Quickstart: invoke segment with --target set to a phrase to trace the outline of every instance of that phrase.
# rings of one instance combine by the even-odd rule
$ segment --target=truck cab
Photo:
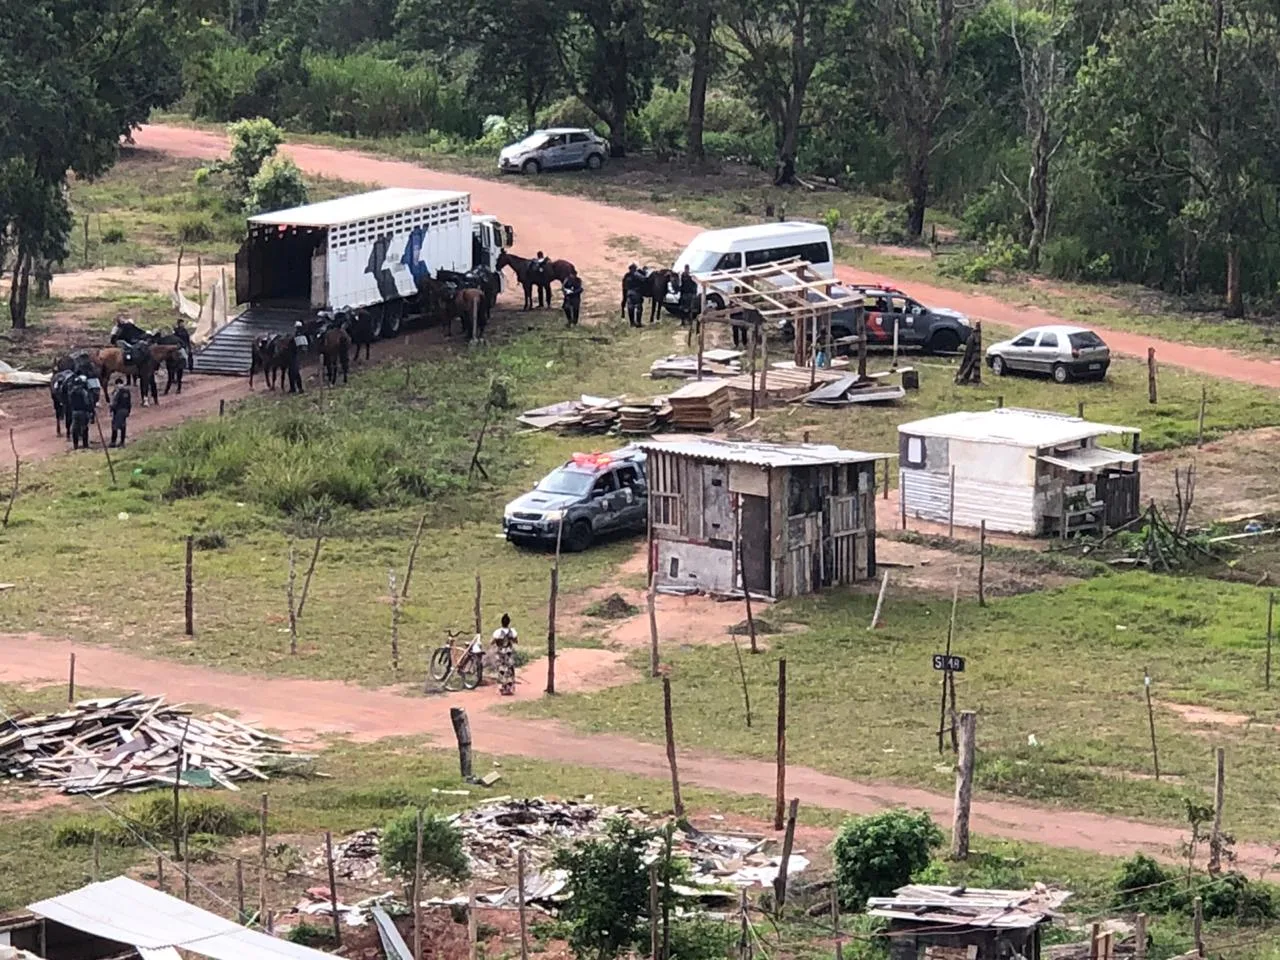
[[[472,254],[472,267],[481,266],[496,271],[497,258],[503,250],[514,245],[514,233],[511,226],[502,224],[492,215],[481,214],[473,211],[472,222],[473,249]],[[499,272],[500,279],[503,273]]]

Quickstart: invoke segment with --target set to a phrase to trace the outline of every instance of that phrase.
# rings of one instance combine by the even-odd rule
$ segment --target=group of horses
[[[75,350],[56,359],[50,384],[50,394],[59,435],[64,424],[70,432],[71,413],[69,400],[72,384],[76,377],[100,381],[100,390],[92,396],[95,407],[101,392],[108,390],[114,378],[123,376],[127,383],[136,383],[140,389],[142,406],[160,401],[156,375],[162,367],[166,373],[165,395],[172,389],[181,394],[184,373],[194,364],[189,333],[179,322],[169,334],[145,330],[128,319],[117,319],[112,329],[107,347]]]

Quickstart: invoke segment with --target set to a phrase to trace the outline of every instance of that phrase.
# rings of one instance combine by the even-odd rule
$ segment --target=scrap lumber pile
[[[830,407],[843,407],[863,403],[892,403],[905,397],[905,390],[901,385],[883,383],[874,378],[859,379],[856,374],[850,374],[838,380],[822,384],[799,399],[805,404]]]
[[[731,407],[729,388],[725,381],[704,381],[688,383],[666,397],[672,408],[672,425],[678,429],[688,430],[711,431],[730,419]]]
[[[651,365],[649,375],[653,379],[665,378],[694,379],[698,371],[698,359],[696,355],[670,355],[654,361]],[[743,351],[717,348],[704,351],[702,369],[704,375],[723,377],[732,376],[741,372],[741,361]]]
[[[615,424],[619,417],[619,409],[623,404],[622,398],[611,398],[583,395],[577,400],[571,400],[527,411],[517,418],[518,422],[537,429],[555,429],[563,431],[592,432],[603,432]]]
[[[249,779],[268,780],[268,772],[310,758],[288,752],[288,742],[217,713],[207,720],[194,717],[180,705],[167,705],[162,696],[133,695],[80,701],[61,714],[22,715],[0,723],[0,777],[24,780],[34,785],[102,797],[121,790],[135,792],[173,783],[180,769],[183,786],[237,788],[233,781]]]
[[[630,403],[619,409],[619,423],[620,431],[625,434],[648,434],[656,431],[672,417],[672,407],[665,398],[655,398],[647,401]]]

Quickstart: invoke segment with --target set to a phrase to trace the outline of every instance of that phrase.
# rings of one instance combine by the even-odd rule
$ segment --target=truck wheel
[[[589,522],[585,520],[576,520],[570,527],[568,536],[564,545],[570,552],[580,552],[586,550],[591,544],[593,537],[593,532]]]
[[[588,156],[586,160],[586,165],[589,170],[597,170],[601,168],[603,161],[601,155],[593,153]]]
[[[953,330],[940,330],[932,335],[929,339],[927,349],[931,354],[954,353],[960,345],[960,338]]]
[[[720,310],[724,309],[725,304],[723,299],[718,293],[709,295],[707,299],[708,305],[713,309]]]
[[[381,335],[385,338],[393,338],[399,334],[402,316],[402,304],[385,304]]]
[[[522,166],[522,173],[527,176],[531,176],[539,174],[541,170],[541,165],[535,160],[531,159],[526,161]]]
[[[370,336],[375,340],[381,338],[383,326],[383,318],[380,310],[370,310]]]

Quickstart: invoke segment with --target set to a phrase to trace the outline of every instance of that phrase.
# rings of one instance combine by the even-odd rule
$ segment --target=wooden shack
[[[782,598],[874,577],[876,463],[893,455],[846,450],[830,445],[745,442],[700,438],[652,439],[638,444],[648,456],[646,468],[651,538],[650,570],[658,587],[734,595],[748,588],[754,596]]]
[[[1050,889],[1040,883],[1028,890],[974,889],[913,884],[897,889],[893,897],[873,897],[868,900],[868,915],[889,920],[888,936],[890,960],[1041,960],[1041,929],[1052,922],[1070,892]]]
[[[993,410],[955,412],[899,425],[899,490],[903,524],[909,517],[976,528],[984,520],[988,530],[1037,535],[1048,533],[1063,535],[1114,528],[1134,519],[1140,511],[1140,460],[1137,428],[1088,421],[1077,417],[1027,409],[1001,408]],[[1099,445],[1100,437],[1125,437],[1132,450],[1126,451]]]

